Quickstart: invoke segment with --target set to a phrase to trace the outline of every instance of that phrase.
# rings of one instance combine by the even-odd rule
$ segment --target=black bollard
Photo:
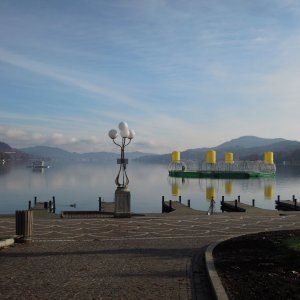
[[[179,203],[181,203],[181,196],[179,196]]]
[[[52,209],[52,213],[55,213],[56,209],[56,203],[55,196],[53,196],[52,199],[52,207],[53,205]]]
[[[238,203],[240,203],[240,195],[238,195]]]
[[[187,202],[189,209],[190,207],[190,199],[188,199]]]
[[[169,210],[172,211],[172,200],[169,200]]]
[[[28,205],[28,210],[31,210],[31,200],[29,200]]]
[[[224,195],[222,195],[221,205],[224,205],[224,199],[225,199]]]
[[[165,203],[164,202],[164,196],[162,196],[162,213],[166,212],[165,211],[164,206]]]
[[[235,200],[235,209],[237,212],[237,202],[239,201]]]
[[[280,201],[280,195],[277,196],[278,204]]]
[[[99,204],[99,212],[101,212],[102,206],[102,201],[100,196],[98,200]]]
[[[255,207],[255,199],[252,199],[252,206]]]
[[[52,212],[52,202],[53,201],[49,200],[48,205],[48,212],[52,213],[50,212]]]
[[[34,205],[38,204],[37,203],[37,196],[35,196],[34,199]]]

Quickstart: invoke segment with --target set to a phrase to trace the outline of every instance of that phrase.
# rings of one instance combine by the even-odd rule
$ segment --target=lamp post
[[[125,159],[125,147],[129,145],[135,136],[135,132],[128,128],[128,124],[125,122],[120,122],[118,127],[119,127],[121,139],[121,143],[116,143],[116,139],[119,135],[116,129],[111,129],[108,134],[115,144],[120,147],[121,156],[116,163],[120,165],[118,173],[116,179],[115,177],[115,182],[117,186],[115,193],[115,217],[130,217],[130,190],[128,189],[129,179],[126,172],[126,166],[128,163],[128,159]]]

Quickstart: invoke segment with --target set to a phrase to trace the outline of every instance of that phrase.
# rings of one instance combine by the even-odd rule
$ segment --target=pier
[[[237,212],[250,214],[257,215],[272,215],[277,212],[267,209],[259,208],[255,207],[255,199],[252,199],[252,205],[246,204],[241,202],[240,200],[240,196],[236,199],[235,200],[227,201],[224,200],[224,196],[222,196],[221,204],[221,208],[222,212]]]
[[[99,198],[99,210],[83,211],[84,210],[73,211],[75,210],[69,211],[62,211],[61,214],[61,218],[93,218],[112,217],[114,214],[114,202],[107,202],[101,201],[101,198]]]
[[[297,200],[293,194],[292,199],[293,200],[282,200],[280,199],[280,195],[278,195],[278,197],[276,201],[275,202],[276,208],[277,210],[290,211],[300,211],[300,203],[297,202]]]

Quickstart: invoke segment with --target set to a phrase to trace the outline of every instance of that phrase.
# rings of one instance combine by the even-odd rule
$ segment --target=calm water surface
[[[279,193],[282,199],[291,199],[293,194],[300,200],[300,166],[277,166],[277,176],[273,179],[224,180],[214,179],[188,179],[168,178],[167,165],[157,165],[130,163],[128,167],[129,184],[132,199],[131,206],[132,212],[161,212],[161,196],[164,195],[166,200],[172,199],[176,201],[181,194],[183,203],[190,199],[192,208],[207,211],[209,206],[209,199],[213,196],[217,199],[215,208],[219,211],[221,196],[225,195],[225,200],[235,200],[239,194],[242,202],[250,204],[255,198],[257,207],[275,210],[274,201]],[[33,201],[36,195],[39,201],[46,201],[51,200],[52,196],[56,197],[57,212],[64,210],[75,210],[69,205],[76,202],[76,210],[98,210],[98,197],[102,197],[103,201],[113,201],[114,193],[116,187],[114,181],[118,170],[116,165],[109,165],[85,163],[64,164],[51,162],[51,167],[41,172],[32,170],[25,165],[11,166],[0,166],[0,189],[1,193],[0,204],[0,213],[12,213],[16,210],[27,209],[29,200]]]

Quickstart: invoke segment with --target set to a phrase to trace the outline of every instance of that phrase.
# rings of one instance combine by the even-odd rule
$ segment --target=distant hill
[[[45,160],[71,160],[75,158],[76,154],[63,150],[59,148],[44,146],[34,146],[36,147],[31,147],[20,149],[21,151],[30,155],[36,158],[42,159]]]
[[[262,138],[254,136],[244,136],[225,142],[220,145],[216,147],[216,149],[237,148],[249,148],[262,147],[282,142],[287,141],[287,140],[280,138],[271,139],[269,138]]]
[[[7,144],[3,142],[0,142],[0,159],[9,160],[25,160],[29,159],[29,156],[21,151],[13,148]]]
[[[61,161],[59,160],[68,161],[81,161],[104,162],[109,162],[114,161],[114,163],[118,157],[119,159],[120,153],[104,152],[96,152],[82,153],[70,152],[63,150],[59,148],[44,146],[34,146],[36,147],[23,148],[22,151],[27,154],[39,159]],[[126,152],[126,157],[129,159],[135,159],[147,155],[147,153],[139,152]]]
[[[218,146],[210,148],[205,148],[189,149],[181,152],[181,160],[205,160],[206,154],[209,149],[213,149],[217,151],[217,160],[224,160],[225,153],[229,151],[234,152],[234,160],[262,160],[264,152],[269,151],[273,151],[275,160],[276,162],[289,161],[294,162],[297,155],[293,152],[300,150],[300,142],[287,140],[279,138],[272,139],[268,139],[252,136],[245,136],[222,143]],[[161,155],[148,155],[137,159],[141,162],[152,163],[168,163],[171,159],[171,153],[167,154]]]
[[[13,148],[12,148],[7,144],[3,142],[0,142],[0,152],[3,153],[8,152],[12,152],[13,150]]]
[[[190,159],[195,160],[205,160],[207,150],[212,149],[217,150],[217,160],[224,160],[225,153],[229,151],[234,152],[234,160],[262,160],[264,151],[273,151],[275,162],[278,163],[284,161],[292,163],[300,163],[300,142],[283,139],[282,138],[268,139],[252,136],[243,136],[223,143],[215,147],[210,148],[206,148],[189,149],[181,152],[181,159],[186,160]],[[120,155],[119,153],[103,152],[78,153],[65,151],[59,148],[43,146],[38,146],[20,149],[21,150],[14,149],[4,142],[0,142],[0,159],[25,160],[31,158],[47,160],[64,161],[80,161],[105,162],[115,162]],[[170,162],[171,158],[171,153],[161,155],[138,152],[126,152],[126,157],[133,161],[152,163],[162,163],[166,164]]]

